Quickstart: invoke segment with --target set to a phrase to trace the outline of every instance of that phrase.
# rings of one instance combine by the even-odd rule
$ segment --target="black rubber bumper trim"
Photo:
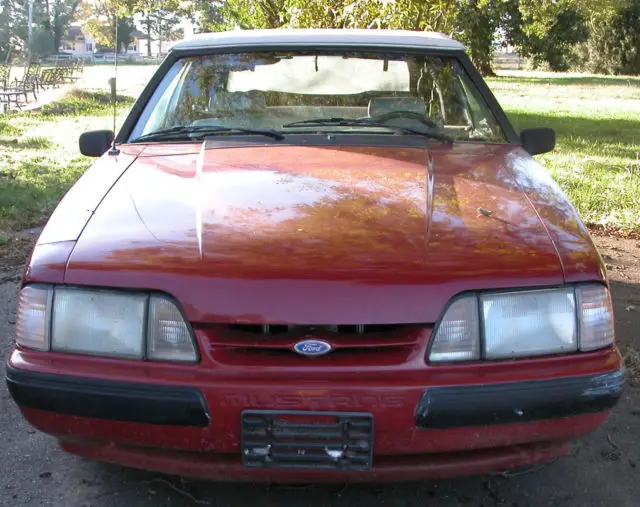
[[[624,370],[620,369],[612,372],[593,376],[570,377],[550,380],[478,385],[435,387],[427,389],[423,394],[415,412],[415,422],[418,427],[437,429],[528,422],[599,412],[613,407],[621,396],[624,380]]]
[[[77,416],[109,420],[144,423],[158,425],[206,427],[209,423],[209,416],[205,399],[199,389],[182,386],[171,386],[109,381],[77,377],[36,373],[17,369],[7,364],[6,379],[9,391],[18,406]]]

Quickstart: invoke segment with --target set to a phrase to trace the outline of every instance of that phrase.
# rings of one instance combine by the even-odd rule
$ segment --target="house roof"
[[[67,30],[62,39],[68,41],[74,41],[79,39],[84,38],[84,34],[80,26],[69,26]]]
[[[139,40],[145,40],[148,38],[147,34],[144,33],[138,30],[135,30],[130,33],[131,37],[134,37],[138,39]]]
[[[390,46],[454,50],[461,50],[465,47],[459,42],[441,33],[397,30],[326,29],[269,29],[267,30],[236,30],[224,32],[205,33],[196,35],[191,38],[178,42],[173,46],[173,50],[181,50],[207,48],[220,48],[249,46],[272,45],[311,46],[315,47],[340,45],[353,46],[388,47]]]

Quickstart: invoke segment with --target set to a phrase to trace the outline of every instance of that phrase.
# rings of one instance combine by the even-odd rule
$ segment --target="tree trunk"
[[[477,63],[476,64],[476,65],[478,69],[482,76],[487,77],[492,77],[497,76],[495,72],[492,68],[491,63],[487,61],[481,61]]]
[[[53,36],[53,52],[56,53],[58,52],[61,44],[62,32],[63,28],[60,23],[56,13],[54,20],[52,28]]]
[[[147,54],[150,58],[152,56],[151,47],[151,27],[152,21],[148,13],[146,20],[146,24],[147,44]]]
[[[45,1],[46,16],[42,23],[43,28],[47,31],[51,31],[51,13],[50,4],[49,0]]]

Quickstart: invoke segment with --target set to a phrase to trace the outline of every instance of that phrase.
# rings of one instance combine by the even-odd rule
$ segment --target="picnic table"
[[[13,103],[18,109],[28,102],[30,94],[37,102],[37,94],[40,90],[74,83],[82,76],[85,61],[61,60],[55,62],[53,66],[44,67],[38,62],[28,62],[21,77],[10,81],[11,66],[7,64],[0,65],[0,104],[4,103],[9,109]]]

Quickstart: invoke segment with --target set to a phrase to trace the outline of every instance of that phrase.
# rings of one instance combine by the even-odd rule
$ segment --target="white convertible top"
[[[401,47],[450,50],[463,50],[464,46],[459,42],[441,33],[397,30],[331,29],[270,29],[266,30],[237,30],[222,32],[204,33],[174,44],[172,50],[243,47],[254,46],[258,49],[262,46],[312,46],[316,47],[329,46],[342,46]]]

